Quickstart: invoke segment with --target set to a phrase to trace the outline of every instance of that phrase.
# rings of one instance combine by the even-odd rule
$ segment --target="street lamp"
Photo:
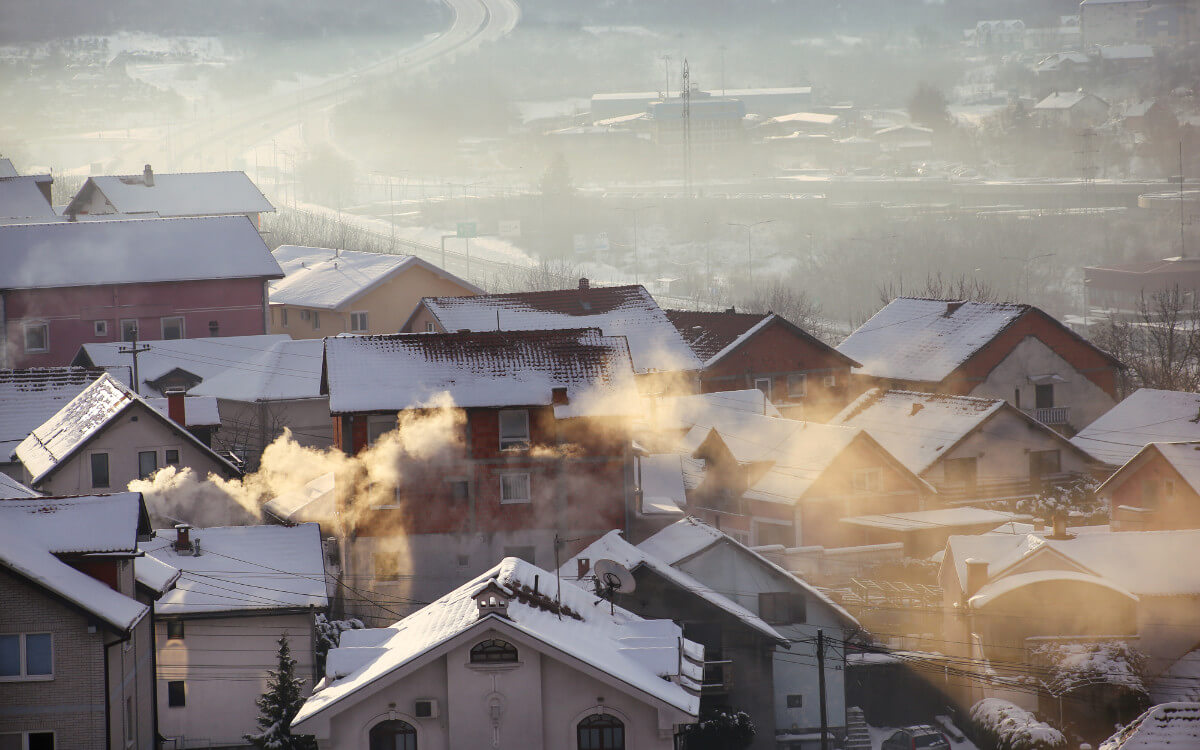
[[[752,246],[751,241],[753,228],[763,224],[771,223],[775,219],[766,219],[748,224],[744,223],[728,222],[728,225],[739,227],[746,229],[749,277],[751,290],[753,288],[753,263]]]
[[[631,212],[633,217],[633,242],[634,260],[635,284],[640,283],[640,261],[638,249],[638,236],[637,231],[638,223],[638,211],[648,209],[658,208],[656,205],[644,205],[633,207],[618,207],[614,210]]]

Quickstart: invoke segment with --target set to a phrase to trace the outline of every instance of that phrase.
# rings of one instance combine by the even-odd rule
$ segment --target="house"
[[[1092,321],[1103,322],[1111,312],[1126,317],[1138,314],[1143,297],[1153,303],[1154,295],[1179,289],[1182,295],[1194,294],[1200,287],[1200,258],[1181,256],[1124,264],[1084,267],[1085,308]],[[1139,197],[1139,204],[1148,208],[1169,208],[1173,220],[1177,221],[1180,205],[1177,192],[1169,194],[1171,201],[1154,200],[1160,196],[1149,195]]]
[[[1138,37],[1138,20],[1140,13],[1150,7],[1152,0],[1083,0],[1080,5],[1081,27],[1085,48],[1100,44],[1122,43],[1136,41]]]
[[[1200,609],[1200,530],[1128,532],[1095,531],[1071,536],[1061,526],[1050,533],[953,536],[948,540],[939,576],[944,598],[946,654],[1000,664],[1028,660],[1031,649],[1050,643],[1113,641],[1128,643],[1146,656],[1146,678],[1152,694],[1169,667],[1195,649]],[[1032,709],[1035,694],[1015,698]],[[1091,710],[1097,718],[1105,715],[1098,705]]]
[[[257,228],[262,213],[270,213],[276,210],[243,171],[165,174],[155,174],[148,163],[141,175],[90,176],[64,210],[62,214],[72,219],[81,215],[113,214],[142,215],[165,218],[176,217],[224,216],[246,215]]]
[[[278,638],[287,637],[306,696],[316,682],[314,614],[326,612],[329,606],[320,529],[317,525],[194,528],[183,524],[161,531],[140,545],[146,556],[135,563],[139,579],[149,582],[173,572],[178,580],[154,605],[157,652],[157,689],[160,733],[178,747],[243,746],[242,735],[258,731],[256,699],[267,690],[268,670],[277,668]]]
[[[215,397],[221,425],[214,444],[219,450],[231,452],[242,460],[248,469],[257,469],[263,449],[288,429],[299,445],[322,448],[333,445],[327,397],[320,392],[320,373],[324,345],[321,339],[293,340],[285,334],[260,335],[139,342],[138,369],[138,391],[148,396],[183,389],[190,405],[197,397]],[[133,358],[128,345],[117,343],[93,343],[82,346],[73,361],[80,366],[103,366],[124,382],[132,381]]]
[[[0,225],[0,263],[7,271],[0,283],[0,302],[4,304],[2,367],[14,368],[68,364],[84,343],[264,334],[267,320],[267,281],[283,275],[252,223],[243,217],[211,217]]]
[[[592,287],[587,279],[581,279],[578,288],[543,292],[524,292],[451,297],[431,297],[423,299],[403,328],[402,332],[511,331],[599,328],[605,336],[623,336],[627,339],[634,369],[643,379],[643,387],[655,392],[678,390],[694,392],[695,372],[701,369],[701,362],[652,296],[641,286]]]
[[[271,331],[299,339],[320,338],[340,333],[385,334],[399,332],[423,296],[480,295],[481,289],[415,256],[372,253],[285,245],[272,251],[286,276],[270,284]]]
[[[155,750],[157,727],[154,696],[154,647],[150,598],[136,590],[133,569],[139,539],[151,532],[140,493],[125,492],[116,495],[9,499],[0,501],[0,647],[0,737],[11,748],[102,750],[113,747]]]
[[[668,620],[646,620],[569,583],[558,583],[553,573],[511,556],[390,627],[343,632],[339,648],[329,651],[325,678],[292,721],[292,733],[314,735],[322,748],[338,750],[370,746],[432,750],[475,747],[568,748],[672,750],[678,729],[697,720],[704,655],[701,645],[685,638],[681,628]]]
[[[1121,401],[1074,436],[1070,441],[1114,470],[1128,462],[1148,444],[1200,440],[1200,394],[1186,392],[1141,388]]]
[[[841,523],[854,526],[860,535],[860,547],[901,543],[904,556],[913,559],[927,559],[943,549],[950,536],[991,532],[1029,518],[1012,513],[968,506],[962,506],[921,511],[862,515],[841,518]]]
[[[872,390],[863,395],[830,421],[834,424],[865,430],[906,467],[937,488],[939,501],[944,504],[964,504],[1031,497],[1040,494],[1048,483],[1061,483],[1089,474],[1099,462],[1058,433],[1002,400],[906,391]]]
[[[1025,44],[1026,25],[1021,19],[996,19],[994,20],[981,20],[976,23],[976,27],[968,32],[973,46],[989,50],[1011,50],[1024,48]]]
[[[106,371],[102,368],[56,367],[19,370],[0,370],[0,472],[16,479],[23,478],[23,469],[13,454],[18,445],[35,429],[50,418],[91,384]]]
[[[1043,127],[1074,128],[1091,128],[1103,124],[1109,117],[1109,104],[1095,95],[1079,90],[1066,92],[1053,92],[1034,105],[1031,113],[1036,123]]]
[[[1171,109],[1156,99],[1149,99],[1134,102],[1126,106],[1121,115],[1124,128],[1128,133],[1148,134],[1160,127],[1174,128],[1178,121]]]
[[[1097,489],[1097,495],[1107,501],[1110,509],[1111,525],[1114,531],[1132,531],[1178,529],[1200,529],[1200,441],[1186,442],[1151,442],[1142,448]]]
[[[1200,746],[1200,702],[1191,701],[1159,704],[1152,707],[1100,745],[1099,750],[1153,750],[1154,748]]]
[[[399,598],[427,601],[467,579],[497,557],[518,556],[531,562],[554,561],[614,528],[626,528],[637,512],[630,423],[639,407],[629,352],[623,337],[606,336],[594,329],[334,337],[326,339],[322,388],[328,395],[335,445],[349,455],[363,455],[387,433],[382,454],[392,467],[371,489],[355,488],[353,477],[338,477],[337,498],[349,537],[342,545],[343,571]]]
[[[1045,424],[1072,434],[1110,409],[1117,401],[1117,378],[1121,363],[1036,307],[1019,304],[924,299],[899,297],[891,302],[837,346],[838,351],[864,364],[853,372],[863,388],[874,387],[1004,399]]]
[[[885,152],[916,158],[931,153],[933,145],[933,132],[931,128],[910,124],[906,124],[883,128],[874,132],[870,138],[880,145],[881,149]]]
[[[55,212],[50,200],[50,189],[53,181],[50,175],[0,176],[0,224],[55,221],[59,218]]]
[[[704,393],[758,388],[786,417],[824,420],[845,406],[851,369],[859,364],[775,313],[762,314],[740,313],[730,309],[723,312],[667,310],[666,314],[703,365],[700,375],[700,390]]]
[[[636,586],[631,592],[616,592],[614,602],[642,616],[671,618],[683,626],[684,636],[705,646],[705,676],[701,697],[701,716],[721,707],[747,711],[757,729],[754,748],[819,748],[821,697],[817,665],[818,633],[826,645],[843,643],[860,629],[854,618],[818,590],[713,527],[690,516],[667,527],[635,547],[617,531],[610,532],[563,565],[559,575],[580,585],[597,586],[594,566],[600,560],[613,560],[630,570]],[[824,673],[827,724],[832,738],[845,736],[844,661],[829,648]]]
[[[237,467],[205,445],[173,418],[163,414],[109,375],[105,373],[21,441],[13,453],[22,465],[28,486],[51,495],[65,495],[124,488],[133,480],[147,478],[161,467],[190,468],[202,477],[212,473],[227,479],[239,475]]]

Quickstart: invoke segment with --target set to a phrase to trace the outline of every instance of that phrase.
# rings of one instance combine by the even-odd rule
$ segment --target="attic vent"
[[[945,317],[950,317],[966,302],[962,301],[951,301],[946,303],[946,310],[943,315]]]

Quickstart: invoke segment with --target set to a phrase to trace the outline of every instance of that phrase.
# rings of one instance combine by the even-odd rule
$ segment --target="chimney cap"
[[[578,288],[582,290],[583,289],[590,289],[590,280],[586,277],[580,277],[578,284]]]

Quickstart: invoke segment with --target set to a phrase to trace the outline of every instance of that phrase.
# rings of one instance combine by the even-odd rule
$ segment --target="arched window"
[[[578,750],[625,750],[624,724],[617,718],[610,714],[593,714],[581,720],[577,727]]]
[[[516,662],[518,658],[517,649],[505,640],[493,639],[478,643],[470,650],[470,663],[507,663]]]
[[[417,750],[417,737],[415,728],[406,722],[399,720],[387,720],[375,725],[369,732],[369,750]]]

